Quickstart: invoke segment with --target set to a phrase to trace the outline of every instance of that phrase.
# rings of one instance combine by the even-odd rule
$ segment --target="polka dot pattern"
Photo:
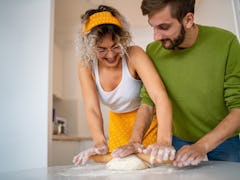
[[[135,119],[137,111],[133,111],[135,112],[124,113],[120,114],[112,112],[110,112],[109,123],[109,138],[108,143],[110,153],[111,152],[117,148],[119,147],[127,144],[130,138]],[[142,144],[146,147],[151,144],[156,143],[157,137],[157,120],[156,116],[154,116],[150,127],[146,133],[145,133]]]
[[[84,33],[88,32],[89,31],[93,28],[99,25],[106,24],[112,24],[116,25],[120,27],[122,27],[122,26],[118,19],[111,14],[110,12],[105,11],[103,12],[99,12],[94,14],[89,17],[89,21],[87,22],[85,26]]]

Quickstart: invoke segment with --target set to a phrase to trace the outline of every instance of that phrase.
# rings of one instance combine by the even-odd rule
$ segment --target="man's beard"
[[[173,50],[182,49],[178,46],[184,41],[185,35],[185,30],[182,24],[180,34],[179,33],[178,37],[172,40],[170,39],[165,39],[161,40],[162,44],[162,46],[166,49]],[[166,45],[166,41],[167,42],[171,43],[168,45]]]

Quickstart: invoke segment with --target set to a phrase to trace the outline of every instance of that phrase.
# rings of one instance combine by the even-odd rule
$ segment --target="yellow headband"
[[[89,21],[86,23],[84,31],[84,34],[91,30],[93,28],[99,25],[106,24],[112,24],[116,25],[120,27],[122,27],[122,26],[118,19],[111,14],[110,12],[105,11],[103,12],[98,12],[94,14],[89,17]]]

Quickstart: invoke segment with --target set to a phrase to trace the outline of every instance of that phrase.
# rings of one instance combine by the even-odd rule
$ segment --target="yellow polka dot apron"
[[[117,148],[121,146],[126,145],[129,141],[132,131],[133,126],[135,121],[137,110],[132,112],[126,113],[115,113],[111,111],[110,110],[109,117],[109,138],[108,143],[110,153],[111,152]],[[143,138],[142,144],[146,147],[151,144],[152,144],[156,143],[157,137],[157,119],[155,114],[153,118],[152,122],[149,128],[145,134]]]

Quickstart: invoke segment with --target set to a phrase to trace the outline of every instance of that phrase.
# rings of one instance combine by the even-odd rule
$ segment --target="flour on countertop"
[[[149,168],[141,170],[123,170],[125,171],[117,170],[110,170],[106,169],[106,164],[100,163],[87,163],[87,164],[79,166],[73,167],[66,169],[65,169],[58,173],[57,174],[61,176],[72,176],[91,177],[111,176],[118,174],[125,175],[134,175],[153,174],[169,174],[181,171],[181,170],[175,168],[169,165],[163,165],[151,168]]]

